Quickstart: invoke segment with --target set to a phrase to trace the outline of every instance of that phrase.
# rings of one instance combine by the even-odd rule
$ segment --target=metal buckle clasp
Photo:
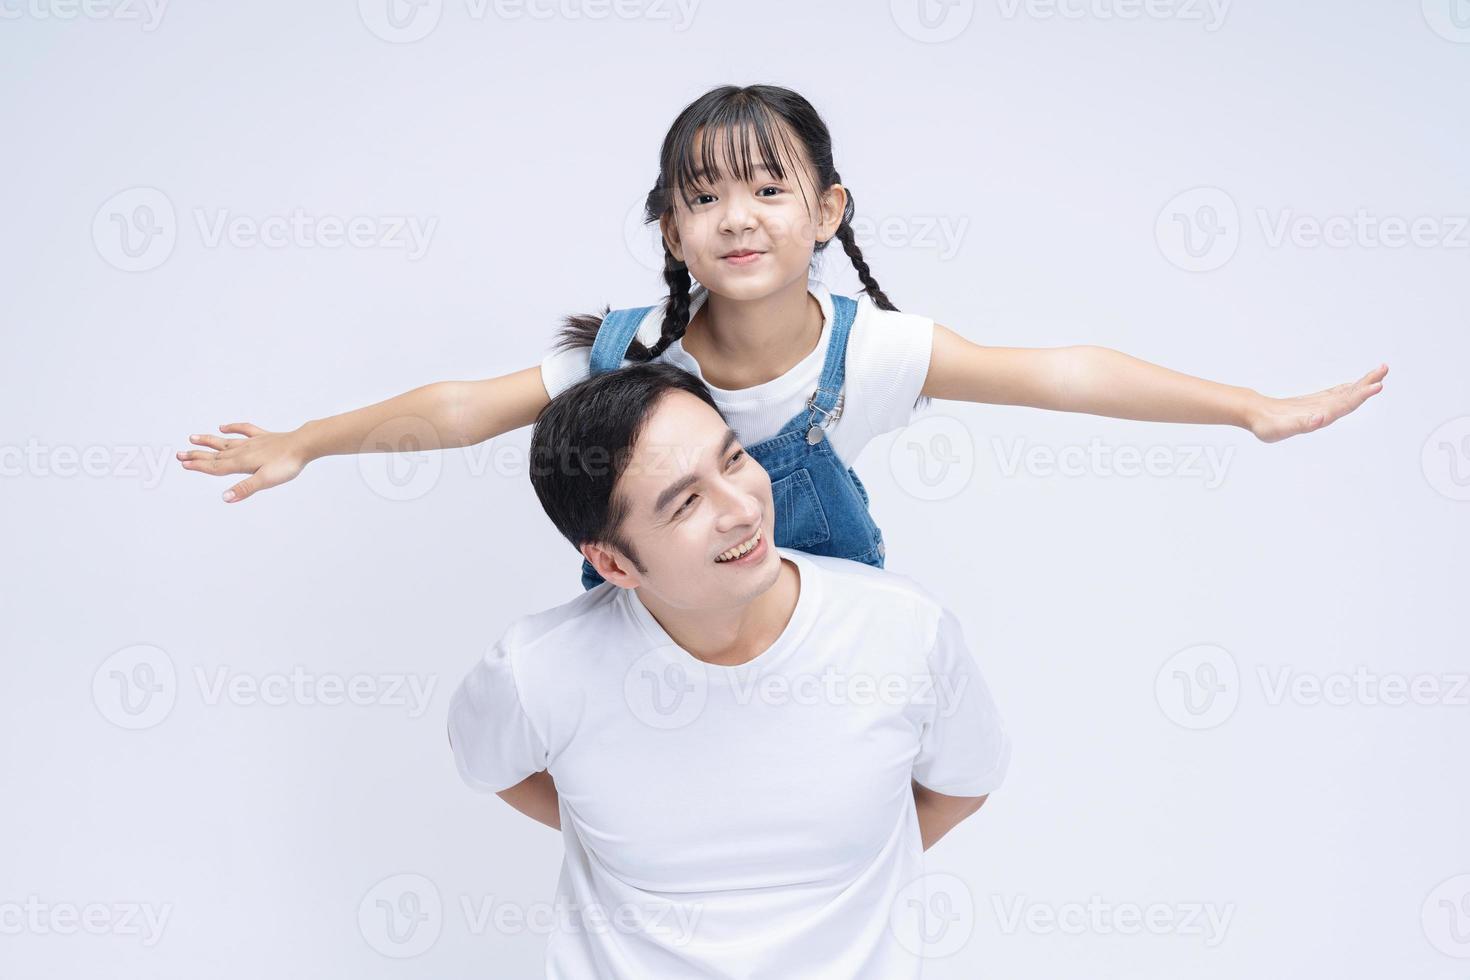
[[[836,421],[841,417],[844,405],[845,391],[839,391],[836,403],[830,412],[816,405],[816,398],[821,389],[819,388],[810,395],[806,402],[806,408],[810,411],[815,410],[825,416],[824,427],[828,426]]]

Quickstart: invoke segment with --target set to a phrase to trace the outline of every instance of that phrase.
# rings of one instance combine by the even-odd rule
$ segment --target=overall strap
[[[653,306],[610,311],[603,318],[589,356],[589,376],[617,369],[621,366],[628,348],[645,316]]]
[[[845,357],[849,335],[855,316],[857,303],[849,297],[833,294],[831,298],[834,312],[830,341],[818,387],[812,398],[811,423],[817,424],[817,411],[824,416],[830,415],[842,390],[845,373]]]

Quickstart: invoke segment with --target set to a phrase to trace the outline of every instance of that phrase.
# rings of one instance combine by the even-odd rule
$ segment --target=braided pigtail
[[[835,235],[857,272],[864,291],[879,309],[896,312],[897,308],[888,298],[873,275],[855,239],[855,235],[850,222],[854,209],[851,192],[849,190],[843,219]]]
[[[636,360],[651,360],[658,357],[673,343],[683,337],[690,319],[691,291],[692,280],[685,264],[675,259],[665,243],[665,261],[664,278],[669,290],[660,338],[652,348],[645,348],[640,343],[637,355],[630,350],[630,357]]]

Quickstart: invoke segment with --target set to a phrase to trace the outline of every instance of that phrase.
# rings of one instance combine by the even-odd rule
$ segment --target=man
[[[859,563],[775,547],[771,485],[764,470],[746,455],[700,379],[668,365],[650,363],[591,377],[565,392],[544,409],[531,436],[532,483],[550,519],[607,581],[561,606],[518,619],[468,674],[449,703],[449,738],[462,778],[561,831],[566,849],[557,900],[566,910],[547,944],[547,976],[568,978],[753,977],[915,977],[941,923],[927,922],[921,852],[981,805],[1005,775],[1009,740],[955,618],[909,578]]]

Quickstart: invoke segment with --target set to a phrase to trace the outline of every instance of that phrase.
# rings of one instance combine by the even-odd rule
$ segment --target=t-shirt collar
[[[620,600],[646,637],[653,643],[672,648],[689,662],[709,667],[711,677],[731,676],[765,669],[786,657],[792,649],[804,639],[816,618],[821,602],[822,586],[819,570],[806,555],[794,549],[777,547],[778,554],[792,561],[799,573],[799,590],[796,605],[784,629],[767,649],[746,663],[732,666],[710,664],[697,658],[676,644],[667,632],[646,607],[633,589],[620,589]]]

